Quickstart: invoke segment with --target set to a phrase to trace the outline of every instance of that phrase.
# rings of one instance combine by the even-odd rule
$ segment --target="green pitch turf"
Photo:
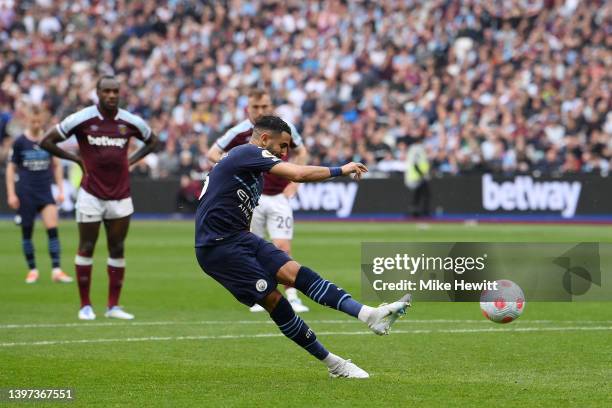
[[[121,406],[160,407],[244,406],[248,407],[295,406],[522,407],[545,406],[612,407],[612,303],[528,303],[523,317],[508,326],[499,326],[484,320],[476,303],[417,303],[388,337],[375,337],[360,323],[336,311],[306,301],[312,312],[302,315],[328,349],[357,363],[372,374],[368,381],[329,379],[323,365],[285,338],[264,314],[252,314],[197,268],[192,245],[193,227],[191,222],[133,222],[127,242],[127,274],[121,303],[137,317],[133,322],[109,321],[103,317],[107,282],[105,269],[106,249],[102,234],[95,258],[92,292],[97,321],[77,322],[78,297],[75,284],[51,284],[45,236],[39,224],[34,236],[41,279],[36,285],[26,285],[18,228],[8,222],[0,222],[0,388],[72,388],[76,399],[64,406],[103,407]],[[434,225],[422,230],[413,224],[299,223],[296,228],[294,257],[360,298],[360,241],[503,241],[568,242],[593,241],[612,242],[610,227],[509,225]],[[64,221],[60,228],[63,267],[72,275],[76,241],[76,224]]]

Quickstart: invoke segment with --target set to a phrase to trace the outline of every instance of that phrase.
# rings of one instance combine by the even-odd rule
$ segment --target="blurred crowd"
[[[248,91],[254,87],[270,89],[278,114],[300,128],[313,164],[339,165],[352,160],[364,161],[380,173],[403,171],[408,148],[416,142],[424,145],[433,172],[456,174],[485,171],[558,173],[575,172],[608,172],[612,156],[612,125],[610,77],[612,72],[612,2],[601,0],[431,0],[217,1],[39,0],[0,0],[0,141],[3,145],[0,161],[5,160],[9,140],[23,129],[22,106],[26,103],[40,103],[48,107],[50,124],[95,101],[95,81],[100,74],[113,73],[122,79],[125,108],[144,117],[160,137],[164,148],[144,161],[133,171],[147,177],[183,176],[185,183],[211,168],[205,156],[210,145],[231,126],[244,119]]]

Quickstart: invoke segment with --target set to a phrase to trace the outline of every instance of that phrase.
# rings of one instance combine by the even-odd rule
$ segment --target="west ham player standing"
[[[47,132],[41,146],[56,156],[76,162],[83,170],[83,177],[76,201],[76,215],[79,231],[79,245],[75,261],[81,304],[78,316],[80,320],[92,320],[96,317],[89,298],[94,249],[102,221],[106,229],[108,252],[107,270],[109,278],[109,290],[106,317],[133,320],[133,316],[117,305],[125,274],[124,244],[133,208],[130,192],[129,175],[129,166],[137,162],[152,151],[156,145],[157,139],[147,124],[139,117],[119,108],[119,82],[113,76],[105,76],[98,80],[96,88],[99,104],[90,106],[69,116]],[[75,134],[81,155],[75,155],[60,148],[57,144]],[[135,137],[146,144],[128,158],[127,154],[130,137]]]
[[[265,237],[266,229],[272,241],[278,248],[291,255],[291,241],[293,237],[293,212],[289,200],[297,191],[298,184],[266,172],[264,176],[263,192],[258,205],[255,209],[251,223],[251,231],[261,237]],[[208,157],[212,162],[217,163],[224,153],[237,146],[248,143],[252,134],[254,123],[261,117],[265,115],[272,115],[274,110],[269,92],[259,89],[254,89],[248,96],[247,114],[248,118],[230,129],[216,141],[209,151]],[[290,123],[286,122],[291,130],[291,149],[293,162],[302,165],[306,163],[308,155],[301,136],[295,127]],[[295,288],[285,286],[285,293],[295,312],[306,312],[310,309],[302,303]],[[257,304],[249,309],[253,312],[263,312],[264,308]],[[287,155],[282,160],[288,160]]]
[[[248,306],[258,303],[268,312],[283,334],[327,365],[331,377],[368,378],[368,373],[358,367],[349,360],[345,360],[329,352],[317,339],[315,334],[293,310],[290,304],[275,287],[280,283],[294,287],[316,302],[339,310],[359,319],[368,325],[372,331],[379,335],[388,334],[389,328],[410,304],[410,295],[406,295],[399,301],[374,308],[363,305],[352,299],[350,295],[309,268],[298,264],[283,251],[249,231],[251,218],[262,192],[263,173],[268,172],[295,182],[308,182],[321,181],[334,177],[353,174],[358,178],[368,169],[361,163],[351,163],[338,167],[304,166],[282,161],[291,143],[290,127],[278,117],[264,116],[255,123],[250,143],[233,148],[210,172],[203,187],[196,215],[196,232],[195,236],[196,256],[201,268],[233,294],[236,299]]]
[[[38,143],[43,134],[43,120],[44,112],[39,106],[29,106],[27,116],[27,128],[24,133],[15,140],[11,152],[11,158],[7,166],[6,175],[6,182],[8,201],[9,206],[17,211],[22,231],[22,247],[29,269],[26,279],[26,283],[35,283],[39,277],[39,272],[36,266],[34,246],[32,242],[34,223],[37,213],[40,213],[48,236],[48,249],[52,262],[52,281],[67,283],[72,282],[72,278],[64,273],[60,267],[60,244],[57,227],[58,223],[58,210],[51,191],[53,176],[58,187],[58,203],[63,202],[63,173],[59,159],[51,157],[48,152],[40,148]]]

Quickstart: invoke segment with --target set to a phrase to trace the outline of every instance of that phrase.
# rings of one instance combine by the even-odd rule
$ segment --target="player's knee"
[[[87,257],[89,257],[93,256],[93,254],[95,246],[95,242],[93,241],[85,240],[87,241],[80,241],[78,251],[79,255]]]
[[[286,263],[278,270],[277,275],[277,280],[281,283],[292,287],[295,285],[295,281],[301,265],[295,261],[291,260]]]
[[[124,254],[124,243],[122,242],[116,242],[118,243],[113,243],[109,245],[109,256],[112,258],[123,258]]]
[[[267,311],[270,313],[274,310],[282,297],[281,293],[277,290],[274,290],[267,295],[260,301],[260,305]]]

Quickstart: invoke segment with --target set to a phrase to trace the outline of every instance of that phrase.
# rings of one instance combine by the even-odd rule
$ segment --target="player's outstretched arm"
[[[341,176],[345,176],[353,174],[356,180],[360,179],[362,175],[368,171],[367,167],[364,164],[352,162],[339,167],[305,166],[286,162],[282,162],[277,164],[270,169],[270,173],[274,174],[294,182],[313,182],[326,180],[333,177]]]
[[[59,132],[56,126],[54,126],[48,130],[40,144],[41,147],[53,155],[57,157],[72,161],[76,163],[80,166],[83,171],[85,171],[83,163],[80,157],[61,148],[57,144],[65,140],[63,136]]]
[[[158,144],[158,138],[152,131],[150,135],[146,140],[143,140],[144,144],[140,149],[135,152],[129,157],[128,162],[130,166],[136,163],[150,153],[154,151]]]

